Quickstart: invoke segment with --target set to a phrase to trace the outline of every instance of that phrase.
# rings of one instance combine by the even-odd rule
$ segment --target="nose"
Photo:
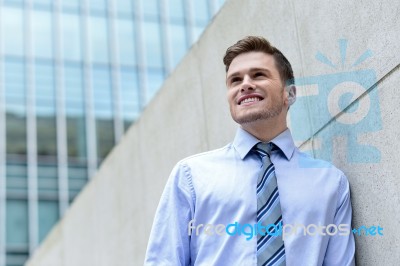
[[[247,75],[245,75],[242,82],[241,91],[243,92],[247,90],[253,90],[255,89],[255,85],[253,83],[251,78]]]

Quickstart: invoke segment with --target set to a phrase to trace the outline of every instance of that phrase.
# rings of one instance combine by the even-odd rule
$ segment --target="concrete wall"
[[[245,35],[263,35],[284,52],[292,63],[300,84],[298,102],[292,107],[289,120],[295,138],[304,150],[311,149],[315,156],[330,159],[347,174],[351,184],[354,215],[354,227],[378,225],[384,228],[384,236],[356,236],[358,265],[397,265],[400,258],[400,234],[396,229],[400,224],[399,200],[400,182],[398,165],[400,145],[400,117],[398,113],[400,73],[399,69],[400,57],[400,8],[394,1],[363,1],[277,0],[230,0],[224,7],[175,71],[166,81],[161,90],[147,108],[138,122],[132,126],[119,145],[115,147],[96,175],[76,200],[71,208],[27,264],[31,266],[60,265],[142,265],[154,213],[167,178],[174,164],[183,157],[224,145],[232,140],[236,126],[231,120],[225,96],[224,69],[221,59],[227,47]],[[357,66],[353,64],[368,48],[373,54]],[[333,67],[320,55],[316,57],[319,51],[337,67]],[[348,105],[346,112],[340,111]]]

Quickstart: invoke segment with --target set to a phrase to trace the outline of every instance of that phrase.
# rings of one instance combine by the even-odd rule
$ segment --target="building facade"
[[[136,120],[145,106],[155,94],[164,80],[199,36],[214,15],[222,5],[222,0],[0,0],[0,229],[0,266],[21,266],[44,238],[52,227],[65,212],[72,201],[94,173],[113,146],[118,142],[130,124]]]

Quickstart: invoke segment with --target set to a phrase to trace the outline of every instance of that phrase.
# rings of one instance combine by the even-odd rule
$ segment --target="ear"
[[[295,84],[294,86],[293,84],[288,86],[287,85],[286,90],[288,94],[287,98],[288,100],[288,104],[289,106],[293,104],[296,100],[296,89]]]

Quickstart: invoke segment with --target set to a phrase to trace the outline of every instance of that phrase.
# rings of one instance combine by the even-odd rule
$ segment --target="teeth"
[[[251,97],[253,98],[247,98],[244,100],[240,102],[240,104],[245,103],[259,101],[259,98],[255,97]]]

